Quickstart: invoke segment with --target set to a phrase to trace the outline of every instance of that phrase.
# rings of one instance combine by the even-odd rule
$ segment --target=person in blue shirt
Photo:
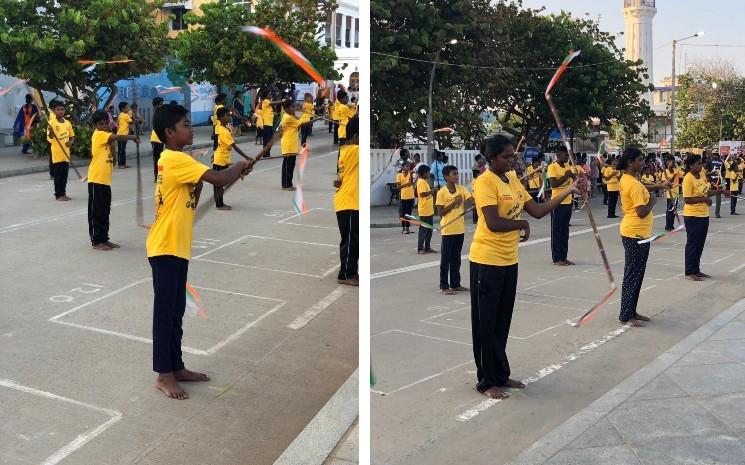
[[[436,152],[435,159],[437,160],[432,163],[431,167],[431,174],[432,184],[436,192],[439,192],[439,189],[447,184],[443,172],[444,167],[447,166],[448,157],[441,152]]]

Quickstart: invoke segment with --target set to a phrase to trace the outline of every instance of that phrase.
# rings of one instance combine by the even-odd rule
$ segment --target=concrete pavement
[[[305,199],[311,210],[301,217],[292,210],[292,193],[280,191],[280,160],[261,160],[252,173],[225,194],[225,202],[233,206],[232,212],[210,211],[195,227],[189,282],[202,294],[207,318],[185,316],[183,349],[187,367],[210,374],[211,382],[185,385],[191,399],[184,401],[169,400],[154,388],[151,355],[152,284],[144,247],[147,232],[136,225],[136,169],[114,170],[110,238],[122,248],[108,252],[91,250],[86,223],[87,187],[71,177],[67,187],[71,202],[54,202],[51,183],[45,173],[0,179],[0,266],[2,270],[3,304],[0,308],[0,464],[118,465],[136,463],[143,465],[272,465],[358,368],[358,300],[356,288],[341,287],[334,278],[338,265],[338,235],[332,200],[337,150],[321,130],[310,139],[311,151],[305,175]],[[152,220],[152,168],[147,150],[143,162],[145,221]],[[355,419],[337,425],[337,442]],[[251,142],[242,144],[243,151],[253,155],[260,149]],[[200,202],[212,202],[212,190],[207,184]],[[313,307],[315,317],[306,317]]]
[[[538,441],[514,460],[510,465],[671,465],[686,463],[724,465],[745,463],[745,300],[741,300],[693,333]]]
[[[402,235],[397,227],[371,230],[371,353],[378,382],[371,395],[372,464],[420,465],[461,463],[494,465],[508,463],[538,440],[745,296],[742,273],[745,268],[745,248],[742,244],[743,217],[725,215],[724,219],[712,219],[701,268],[714,278],[700,283],[682,280],[685,232],[653,243],[638,310],[654,319],[646,328],[630,328],[618,323],[620,290],[587,326],[575,329],[565,322],[582,314],[608,291],[608,285],[585,212],[573,214],[568,257],[578,265],[562,269],[550,264],[550,219],[531,220],[531,238],[520,247],[520,278],[508,349],[513,377],[524,380],[529,386],[503,401],[488,400],[474,389],[475,377],[470,330],[470,293],[444,297],[438,291],[439,255],[416,255],[416,235]],[[616,219],[608,219],[598,198],[594,198],[593,207],[618,286],[623,276],[623,252]],[[383,207],[371,217],[395,220],[396,209]],[[661,201],[655,209],[655,230],[662,230],[664,207]],[[468,219],[463,255],[467,254],[474,227]],[[463,259],[461,270],[464,285],[469,286],[468,263]],[[433,249],[440,250],[440,238],[435,232]]]

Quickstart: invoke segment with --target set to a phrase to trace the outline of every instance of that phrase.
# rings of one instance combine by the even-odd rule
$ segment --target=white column
[[[340,28],[340,34],[341,42],[340,40],[341,45],[340,46],[341,48],[345,48],[345,39],[346,15],[342,14],[341,13],[340,19],[341,17]]]
[[[355,29],[355,18],[353,17],[351,18],[350,33],[350,48],[354,48],[355,37],[357,32]]]

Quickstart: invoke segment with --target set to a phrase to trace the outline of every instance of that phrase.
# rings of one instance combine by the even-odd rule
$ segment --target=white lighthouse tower
[[[623,14],[625,19],[625,58],[634,61],[641,59],[649,77],[643,82],[648,85],[653,82],[653,38],[652,21],[657,11],[655,5],[655,0],[624,0]],[[647,92],[647,99],[651,102],[651,93]]]

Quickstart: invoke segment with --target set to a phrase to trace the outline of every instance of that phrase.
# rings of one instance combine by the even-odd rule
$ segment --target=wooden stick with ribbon
[[[610,288],[609,292],[604,295],[602,299],[579,318],[573,321],[569,320],[568,322],[571,326],[578,327],[588,322],[597,312],[601,308],[606,305],[617,290],[617,286],[598,230],[597,225],[592,212],[592,208],[586,208],[588,218],[593,231],[596,242],[607,276]],[[565,146],[569,154],[572,167],[578,166],[561,119],[551,97],[551,91],[572,60],[581,53],[577,51],[569,54],[556,71],[545,91],[545,97],[555,120]],[[586,202],[589,195],[588,190],[584,189],[584,195]]]

